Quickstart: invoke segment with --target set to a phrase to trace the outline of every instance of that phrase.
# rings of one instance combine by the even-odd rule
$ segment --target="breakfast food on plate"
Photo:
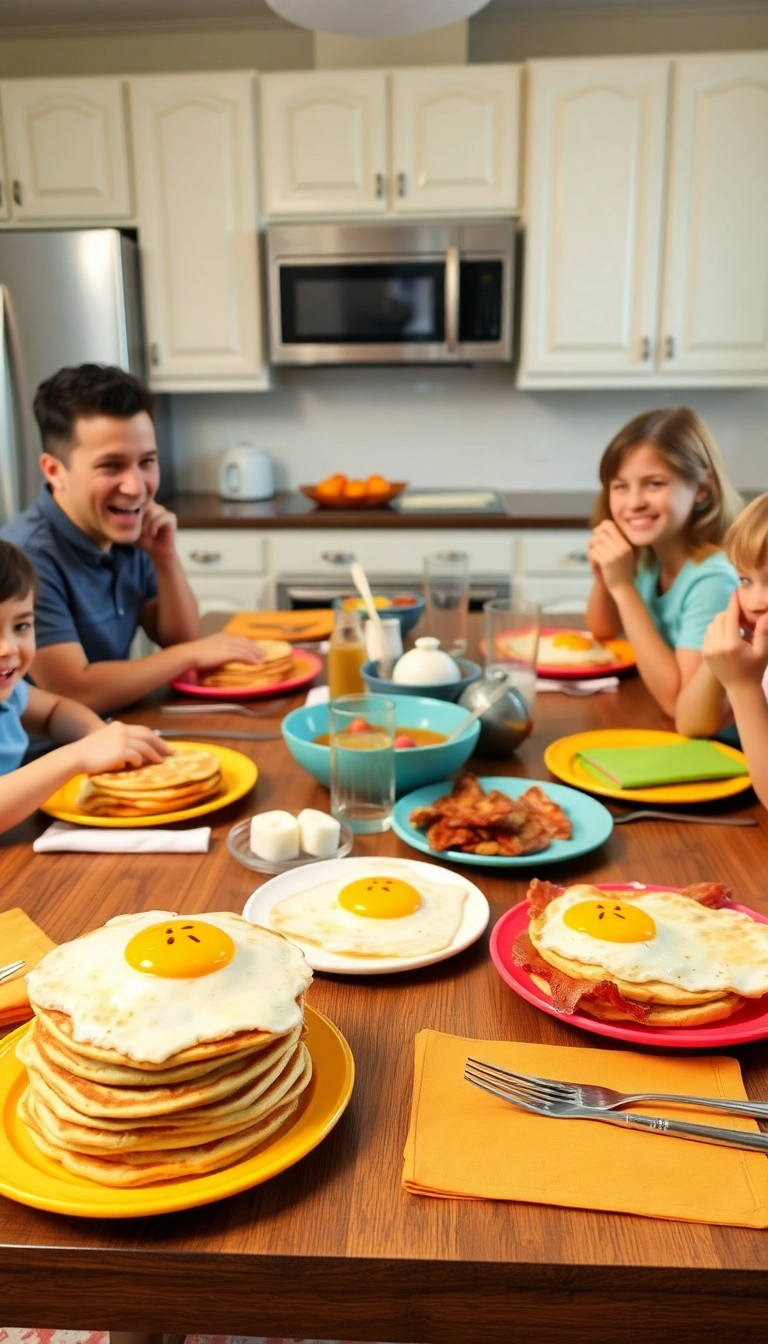
[[[303,999],[313,976],[302,952],[287,940],[230,912],[187,917],[160,910],[114,918],[101,928],[52,950],[27,977],[35,1021],[16,1049],[28,1072],[29,1083],[19,1102],[19,1112],[39,1148],[74,1173],[107,1185],[132,1186],[218,1170],[253,1151],[291,1115],[311,1077],[311,1060],[303,1040]]]
[[[368,871],[356,877],[357,864],[345,874],[306,888],[276,902],[269,915],[271,926],[287,935],[321,947],[327,952],[358,957],[413,957],[427,955],[449,946],[460,928],[467,888],[426,878],[413,867],[384,860],[376,860],[367,865]]]
[[[608,665],[619,661],[614,653],[596,640],[589,632],[565,629],[540,634],[536,661],[538,665],[544,667],[585,668]],[[502,653],[527,660],[530,656],[530,640],[509,635],[497,635],[496,644]]]
[[[565,888],[534,879],[529,889],[530,924],[513,945],[513,960],[529,972],[537,986],[549,995],[560,1012],[573,1013],[577,1007],[597,1018],[671,1027],[701,1026],[731,1017],[746,1001],[768,993],[768,927],[729,907],[730,893],[723,884],[700,884],[677,891],[630,890],[616,894],[583,883]]]
[[[199,683],[204,686],[227,689],[257,688],[282,682],[290,678],[294,670],[294,650],[286,640],[265,640],[251,640],[260,657],[260,662],[252,664],[233,660],[199,676]]]
[[[90,815],[109,817],[140,817],[187,809],[222,791],[223,781],[219,759],[211,751],[178,748],[161,762],[156,764],[93,775],[84,780],[77,798],[77,806]]]
[[[552,839],[567,840],[572,836],[572,824],[564,811],[535,784],[515,800],[497,789],[486,795],[476,777],[468,773],[459,777],[450,795],[443,796],[427,807],[415,809],[410,816],[411,825],[426,829],[429,848],[437,851],[456,850],[483,855],[516,857],[545,850]]]

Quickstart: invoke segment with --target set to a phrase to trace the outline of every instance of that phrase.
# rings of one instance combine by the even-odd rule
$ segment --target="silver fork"
[[[622,814],[612,813],[614,824],[619,825],[645,819],[657,819],[709,825],[722,825],[740,827],[753,827],[758,825],[757,819],[753,817],[746,817],[728,818],[713,816],[704,816],[671,812],[665,812],[648,809],[638,809]]]
[[[6,964],[0,968],[0,982],[12,977],[25,966],[25,961],[22,959]]]
[[[569,1105],[579,1105],[599,1109],[610,1110],[645,1101],[666,1101],[760,1119],[768,1119],[768,1103],[661,1093],[648,1093],[624,1094],[604,1086],[559,1081],[510,1071],[469,1058],[468,1063],[504,1082],[512,1082],[516,1087],[529,1091],[532,1100],[547,1099]]]
[[[628,1112],[607,1111],[593,1107],[564,1103],[539,1096],[533,1101],[530,1088],[519,1086],[513,1081],[496,1077],[497,1070],[479,1061],[468,1059],[465,1068],[465,1080],[528,1112],[549,1118],[574,1118],[595,1120],[620,1126],[720,1145],[768,1153],[768,1135],[762,1132],[757,1134]]]
[[[235,713],[255,719],[265,718],[275,713],[287,703],[287,698],[273,700],[262,709],[256,710],[236,702],[228,702],[220,701],[203,705],[189,705],[185,704],[161,705],[161,712],[176,715],[186,715],[218,713]]]

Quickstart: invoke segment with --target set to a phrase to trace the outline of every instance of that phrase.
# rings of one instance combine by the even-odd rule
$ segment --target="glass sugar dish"
[[[234,825],[227,835],[227,846],[231,856],[244,866],[254,871],[271,874],[287,872],[315,863],[345,857],[351,851],[354,841],[354,834],[350,826],[340,819],[339,847],[330,855],[314,855],[302,852],[294,859],[275,861],[261,857],[253,852],[250,845],[251,827],[252,818],[248,818]],[[298,813],[292,814],[298,818]]]

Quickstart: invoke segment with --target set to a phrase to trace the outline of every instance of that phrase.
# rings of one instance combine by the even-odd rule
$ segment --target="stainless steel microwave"
[[[267,252],[271,362],[301,365],[490,362],[511,361],[514,279],[515,227],[513,220],[427,222],[379,225],[298,225],[270,227],[267,232]]]

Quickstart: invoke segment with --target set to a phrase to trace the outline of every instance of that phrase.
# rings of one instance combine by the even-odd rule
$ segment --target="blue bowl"
[[[448,701],[457,701],[465,689],[481,676],[481,666],[468,660],[456,659],[463,676],[457,682],[426,686],[415,685],[410,686],[383,679],[376,675],[377,662],[366,662],[361,668],[361,674],[369,692],[391,696],[427,697],[433,700]]]
[[[400,796],[412,790],[444,779],[459,770],[473,752],[480,733],[479,721],[474,721],[454,742],[414,748],[400,749],[395,752],[396,794]],[[330,747],[314,742],[315,737],[329,732],[329,708],[327,703],[301,707],[286,715],[282,723],[283,737],[293,758],[320,783],[328,788],[330,781]],[[464,708],[447,702],[424,697],[402,697],[390,696],[395,701],[397,728],[426,728],[449,735],[467,717],[468,711]]]
[[[402,637],[406,636],[418,623],[423,613],[425,605],[425,599],[421,596],[409,593],[414,599],[413,604],[403,607],[393,606],[379,609],[379,613],[382,619],[388,619],[397,618],[400,624]],[[344,603],[349,597],[338,597],[333,600],[332,605],[334,609],[342,609]],[[369,618],[365,609],[361,606],[360,614],[365,621]]]

